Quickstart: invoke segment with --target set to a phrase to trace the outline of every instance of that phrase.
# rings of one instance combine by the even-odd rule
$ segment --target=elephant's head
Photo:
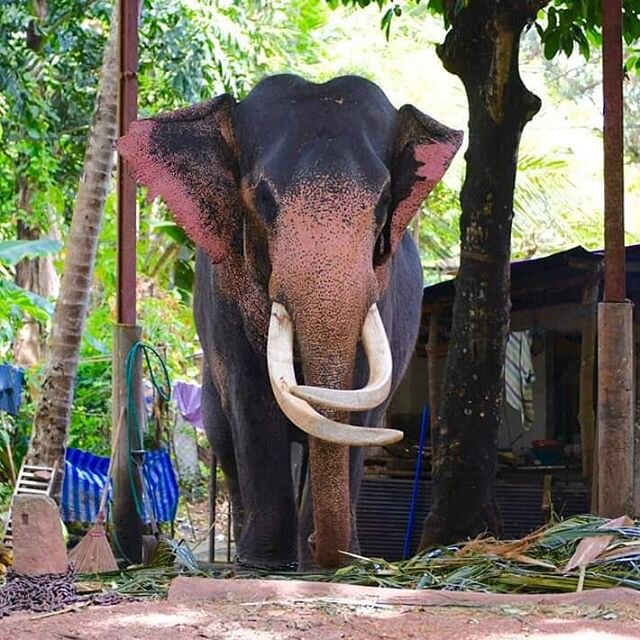
[[[282,411],[310,436],[316,558],[323,566],[339,565],[338,550],[349,546],[348,447],[389,443],[402,437],[399,431],[345,426],[349,410],[361,411],[382,404],[389,391],[392,364],[389,347],[375,304],[387,284],[389,265],[407,225],[448,166],[461,142],[461,133],[447,128],[408,104],[397,111],[375,85],[358,77],[342,77],[320,85],[287,75],[266,78],[240,103],[227,94],[203,104],[135,123],[118,146],[137,179],[149,188],[150,197],[160,195],[193,240],[217,263],[246,271],[245,280],[260,288],[272,307],[267,353],[272,388]],[[366,389],[351,391],[357,344],[361,339],[370,361],[370,379]],[[293,362],[294,345],[298,348],[305,385],[296,384]]]

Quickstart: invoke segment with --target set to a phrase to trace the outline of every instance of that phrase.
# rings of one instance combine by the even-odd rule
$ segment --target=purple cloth
[[[201,386],[196,384],[189,383],[181,381],[176,381],[173,386],[172,396],[183,419],[199,429],[204,430],[201,409]]]

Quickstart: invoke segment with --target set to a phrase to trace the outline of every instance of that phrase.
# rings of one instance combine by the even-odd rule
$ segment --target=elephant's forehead
[[[297,172],[301,167],[308,168],[314,165],[321,169],[342,168],[359,165],[362,171],[368,172],[370,165],[386,161],[392,142],[397,112],[378,88],[368,81],[355,77],[340,78],[322,85],[311,84],[291,76],[279,76],[265,80],[238,105],[236,120],[236,134],[243,157],[243,169],[247,172],[268,165],[275,173]]]

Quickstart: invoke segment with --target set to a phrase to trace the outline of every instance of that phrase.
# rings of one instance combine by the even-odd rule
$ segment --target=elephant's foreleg
[[[297,516],[291,471],[289,424],[275,404],[266,374],[266,365],[257,361],[253,353],[237,348],[234,354],[233,362],[228,364],[230,415],[239,485],[244,511],[243,531],[237,545],[238,560],[252,566],[277,567],[296,563]]]
[[[239,484],[237,467],[230,424],[222,408],[218,391],[213,384],[209,370],[206,363],[203,367],[202,400],[202,410],[204,423],[213,453],[216,457],[224,474],[231,505],[234,538],[237,542],[241,536],[244,514]]]

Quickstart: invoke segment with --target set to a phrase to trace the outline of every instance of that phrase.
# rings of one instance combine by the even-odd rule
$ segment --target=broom
[[[78,573],[98,573],[114,571],[118,569],[117,563],[106,535],[105,526],[106,515],[105,517],[106,502],[112,474],[115,451],[124,418],[124,409],[122,409],[116,428],[105,482],[102,492],[96,521],[84,537],[69,553],[69,559]]]

